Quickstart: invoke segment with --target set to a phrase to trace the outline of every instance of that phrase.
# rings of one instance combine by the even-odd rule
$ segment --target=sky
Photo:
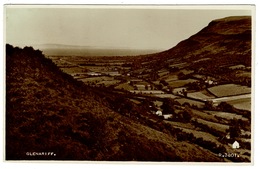
[[[209,24],[211,20],[232,16],[251,15],[251,11],[247,8],[239,6],[212,7],[199,6],[195,7],[181,6],[102,6],[47,6],[26,6],[10,5],[5,7],[6,31],[6,43],[21,46],[49,44],[61,44],[79,46],[84,46],[108,48],[142,49],[163,50],[171,48],[181,41],[186,39],[198,32]]]

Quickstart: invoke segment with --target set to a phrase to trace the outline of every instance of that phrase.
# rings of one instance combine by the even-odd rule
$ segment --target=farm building
[[[102,73],[90,72],[85,73],[90,76],[100,76],[101,74]]]
[[[226,136],[227,140],[228,139],[232,138],[230,136],[230,134],[229,132]]]
[[[165,114],[163,115],[164,119],[169,119],[173,117],[173,115],[171,114]]]
[[[238,149],[240,146],[238,142],[236,141],[235,140],[233,144],[232,145],[233,150],[234,149]]]
[[[162,116],[162,111],[161,110],[157,110],[155,114],[159,116]]]
[[[215,82],[212,80],[205,80],[205,84],[206,83],[210,85],[211,85]]]

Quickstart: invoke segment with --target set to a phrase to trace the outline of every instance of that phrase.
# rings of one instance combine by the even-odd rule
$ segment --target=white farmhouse
[[[169,119],[173,117],[173,115],[171,114],[165,114],[163,115],[164,119]]]
[[[162,116],[162,111],[161,110],[157,110],[157,112],[155,114],[159,116]]]
[[[226,139],[230,139],[231,137],[230,138],[230,134],[229,132],[226,136]]]
[[[238,142],[236,140],[232,145],[233,150],[234,149],[238,149],[240,146]]]
[[[212,80],[205,80],[205,84],[206,83],[210,85],[211,85],[215,82]]]

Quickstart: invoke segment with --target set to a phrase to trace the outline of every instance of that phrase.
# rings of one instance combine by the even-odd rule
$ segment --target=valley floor
[[[172,72],[167,69],[163,69],[159,70],[156,78],[152,78],[153,74],[149,68],[134,68],[132,58],[122,57],[117,58],[83,57],[74,57],[50,56],[51,59],[65,72],[71,75],[76,79],[83,82],[87,85],[95,88],[99,88],[102,92],[120,95],[134,104],[142,108],[150,114],[166,122],[170,127],[181,131],[177,137],[180,140],[185,140],[212,151],[217,156],[225,158],[231,161],[251,161],[251,88],[246,86],[230,83],[223,84],[214,77],[207,76],[204,74],[199,74],[185,67],[181,63],[175,64],[182,66],[176,71]],[[239,142],[239,148],[233,148],[235,142]],[[187,78],[180,77],[180,75],[187,75]],[[248,71],[243,67],[241,71]],[[194,89],[199,85],[201,88]]]

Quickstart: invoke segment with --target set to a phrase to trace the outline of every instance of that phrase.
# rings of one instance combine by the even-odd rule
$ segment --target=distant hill
[[[175,134],[177,131],[171,129],[162,122],[153,120],[149,121],[140,120],[123,115],[113,110],[108,106],[114,102],[113,98],[110,103],[106,100],[93,89],[75,80],[70,76],[62,72],[51,60],[46,58],[40,50],[35,50],[31,47],[26,47],[22,49],[6,44],[6,133],[6,160],[94,160],[139,161],[223,161],[224,159],[218,157],[208,150],[186,141],[178,141]],[[113,97],[118,101],[113,103],[127,106],[123,99]],[[143,115],[138,117],[143,120]],[[129,107],[125,107],[127,112]],[[53,152],[55,155],[49,153],[47,152]]]
[[[184,40],[179,43],[174,47],[168,50],[155,54],[140,57],[141,61],[146,63],[145,66],[153,68],[158,70],[166,67],[172,64],[179,63],[183,63],[187,62],[189,69],[197,69],[202,67],[208,70],[215,70],[226,65],[237,65],[241,64],[247,66],[251,66],[251,41],[252,37],[251,32],[251,16],[232,16],[234,17],[229,17],[215,20],[209,23],[209,25],[194,35],[185,40]]]
[[[60,45],[62,44],[46,44],[42,45],[35,45],[34,48],[36,49],[40,49],[45,55],[56,56],[131,56],[147,54],[159,52],[159,50],[151,50],[133,49],[121,48],[105,47],[85,46],[62,45]]]

